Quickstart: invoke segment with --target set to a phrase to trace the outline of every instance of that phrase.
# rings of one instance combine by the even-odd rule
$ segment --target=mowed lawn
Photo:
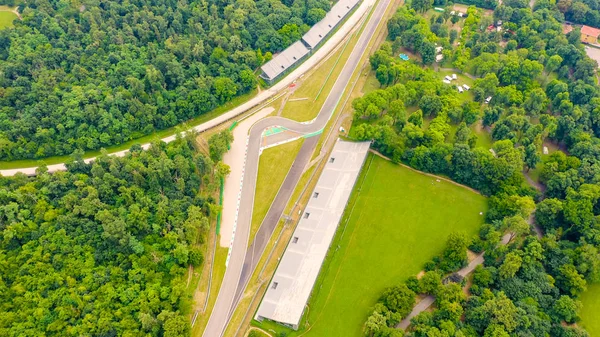
[[[304,141],[304,137],[297,140],[270,148],[264,150],[260,156],[255,195],[249,242],[253,241],[254,237],[267,213],[287,175]]]
[[[580,313],[581,319],[580,325],[586,329],[589,333],[591,337],[600,337],[600,283],[588,285],[588,290],[581,296],[581,300],[583,304],[583,307]]]
[[[418,273],[429,259],[441,252],[449,234],[455,231],[462,231],[470,236],[476,234],[485,217],[479,214],[487,209],[487,199],[465,188],[394,164],[371,154],[367,159],[326,260],[316,284],[300,331],[292,332],[274,324],[262,324],[265,328],[289,332],[288,336],[319,337],[363,337],[362,327],[371,309],[385,289],[401,282],[410,276]]]
[[[0,11],[0,29],[7,27],[11,27],[13,26],[13,22],[16,18],[17,20],[17,15],[15,13],[8,11]]]

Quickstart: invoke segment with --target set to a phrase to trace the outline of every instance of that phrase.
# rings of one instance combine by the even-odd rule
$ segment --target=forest
[[[201,154],[195,147],[194,135],[190,134],[168,144],[155,142],[147,152],[135,145],[124,158],[102,155],[89,165],[83,162],[77,154],[67,163],[68,171],[50,174],[42,166],[34,178],[21,175],[0,179],[0,336],[157,336],[172,337],[189,335],[191,297],[185,292],[188,266],[202,266],[204,259],[202,245],[206,239],[210,224],[220,210],[216,198],[222,177],[228,173],[229,168],[218,160],[231,139],[230,135],[215,136],[211,141],[211,156]]]
[[[449,237],[445,250],[425,265],[423,275],[415,276],[386,290],[365,322],[364,333],[369,337],[425,336],[533,336],[582,337],[590,335],[577,324],[582,306],[579,298],[589,283],[600,282],[600,139],[600,92],[596,76],[597,63],[586,56],[577,29],[564,36],[561,26],[563,15],[556,7],[542,1],[536,2],[535,10],[507,1],[495,9],[492,17],[486,17],[481,10],[470,6],[459,33],[447,13],[434,13],[427,19],[413,8],[402,7],[388,22],[388,39],[369,60],[381,88],[352,101],[355,115],[351,136],[357,139],[374,141],[373,147],[393,160],[426,172],[445,175],[490,197],[486,223],[475,238],[456,233]],[[443,47],[444,63],[433,67],[450,66],[456,72],[475,79],[469,92],[459,93],[454,85],[443,83],[440,76],[428,65],[433,64],[436,46]],[[434,309],[417,314],[406,331],[396,328],[397,323],[410,313],[418,295],[435,297]],[[467,279],[455,273],[468,263],[467,248],[475,254],[485,252],[485,262]],[[481,132],[490,134],[493,142],[490,148],[476,145]],[[415,61],[402,61],[396,55],[400,52],[410,52],[417,56]],[[500,30],[486,28],[497,20],[505,21]],[[540,175],[538,184],[527,182],[534,170]],[[542,148],[549,145],[557,149],[548,155],[541,155]]]
[[[324,17],[331,4],[325,0],[259,0],[217,1],[157,0],[67,2],[55,0],[32,0],[22,3],[22,20],[15,20],[15,28],[0,30],[0,160],[40,158],[108,147],[173,126],[210,111],[237,96],[255,90],[258,81],[254,71],[272,55],[300,38],[309,27]]]

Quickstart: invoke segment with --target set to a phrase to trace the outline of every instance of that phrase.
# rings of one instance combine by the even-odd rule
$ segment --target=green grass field
[[[588,286],[588,290],[581,296],[581,300],[583,304],[583,308],[580,313],[581,319],[580,325],[586,329],[589,333],[591,337],[600,337],[600,283],[596,283]]]
[[[10,11],[0,11],[0,29],[7,27],[11,27],[13,26],[13,22],[16,18],[17,20],[17,15],[14,13]]]
[[[343,46],[339,49],[318,67],[316,71],[309,75],[299,87],[292,95],[289,99],[307,99],[303,100],[293,101],[288,100],[282,112],[282,116],[290,119],[302,122],[311,120],[317,116],[322,106],[330,92],[339,74],[343,68],[355,45],[358,40],[359,35],[355,33],[346,41]]]
[[[494,142],[490,134],[486,130],[482,128],[480,120],[479,121],[470,126],[471,131],[477,136],[476,146],[481,147],[487,150],[491,148]],[[453,143],[456,132],[458,128],[458,124],[450,124],[450,129],[449,134],[447,138],[447,142]]]
[[[465,75],[458,72],[459,71],[453,71],[441,70],[435,73],[441,81],[446,76],[452,76],[452,74],[457,74],[457,80],[453,80],[450,85],[457,85],[455,86],[466,84],[472,88],[473,88],[474,84],[474,80]],[[470,90],[458,94],[458,96],[462,102],[466,101],[470,101],[474,100],[473,92]]]
[[[454,231],[461,231],[473,236],[483,222],[483,216],[479,214],[487,209],[486,198],[463,187],[399,166],[371,154],[357,182],[352,196],[313,291],[300,331],[294,332],[273,323],[253,323],[267,330],[286,331],[289,337],[301,335],[305,337],[363,337],[363,325],[371,309],[385,288],[395,285],[421,270],[425,262],[442,251],[447,236]]]
[[[255,196],[249,243],[253,241],[254,237],[276,196],[304,141],[304,137],[297,140],[284,144],[264,150],[260,157]]]

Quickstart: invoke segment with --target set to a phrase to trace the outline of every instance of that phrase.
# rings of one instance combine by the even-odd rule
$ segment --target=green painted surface
[[[580,313],[581,319],[580,325],[586,329],[589,333],[591,337],[600,337],[600,283],[588,285],[588,290],[581,296],[581,300],[583,304],[583,308]]]

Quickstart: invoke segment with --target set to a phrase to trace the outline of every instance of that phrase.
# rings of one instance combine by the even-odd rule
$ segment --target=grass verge
[[[318,166],[313,166],[305,172],[300,179],[285,209],[284,214],[291,216],[291,221],[286,224],[283,219],[280,220],[253,274],[244,293],[242,299],[232,317],[224,335],[226,337],[239,337],[246,336],[246,329],[249,325],[264,293],[268,284],[279,262],[279,258],[283,253],[295,228],[294,224],[299,220],[299,213],[295,210],[302,210],[307,203],[310,197],[310,193],[301,193],[304,191],[312,191],[317,182],[314,173]]]
[[[362,26],[353,32],[349,39],[342,43],[336,52],[332,55],[301,82],[299,86],[290,97],[285,106],[281,114],[284,117],[301,122],[313,120],[317,115],[328,96],[333,86],[358,40],[362,31]],[[293,99],[304,99],[295,101]]]
[[[0,11],[0,29],[7,27],[11,27],[13,26],[13,22],[16,18],[17,20],[17,15],[11,11]]]
[[[396,165],[378,157],[370,155],[358,181],[309,301],[309,309],[302,322],[300,331],[295,332],[273,323],[253,323],[267,331],[285,332],[290,337],[301,335],[305,337],[329,336],[358,337],[363,336],[363,324],[373,306],[385,288],[398,284],[409,276],[417,273],[426,261],[442,251],[447,236],[454,231],[462,231],[470,235],[475,234],[484,220],[480,213],[487,210],[487,200],[482,196],[455,184]]]
[[[600,283],[596,283],[588,286],[588,290],[581,296],[581,300],[583,304],[583,308],[580,313],[581,319],[580,325],[586,329],[589,333],[591,337],[600,337],[600,321],[599,317],[600,309]]]
[[[225,263],[228,252],[228,247],[221,247],[217,246],[215,254],[210,294],[208,301],[207,311],[198,315],[196,322],[192,330],[192,336],[200,337],[202,334],[208,322],[208,320],[213,309],[225,272]]]
[[[304,137],[300,139],[268,149],[264,150],[260,156],[253,210],[249,242],[252,242],[259,228],[287,175],[304,141]]]

